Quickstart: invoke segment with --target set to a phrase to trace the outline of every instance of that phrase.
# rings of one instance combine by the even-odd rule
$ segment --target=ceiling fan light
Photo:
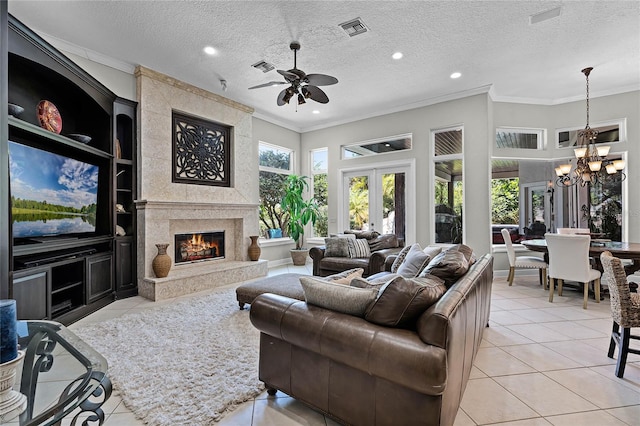
[[[298,105],[304,104],[306,103],[305,98],[302,94],[298,94]]]
[[[283,101],[288,104],[293,95],[293,92],[289,90],[287,90],[283,98]]]
[[[307,87],[305,85],[301,90],[302,94],[306,99],[310,98],[311,94]]]
[[[617,171],[623,170],[625,166],[625,160],[619,159],[620,160],[615,160],[613,161],[613,165]]]

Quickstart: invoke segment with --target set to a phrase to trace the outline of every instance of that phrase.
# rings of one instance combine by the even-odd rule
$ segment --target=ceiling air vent
[[[368,31],[368,29],[362,20],[359,17],[341,24],[339,26],[343,28],[346,33],[351,37],[364,33]]]
[[[276,68],[275,67],[275,66],[263,60],[261,60],[251,66],[257,69],[263,71],[261,72],[266,73]]]

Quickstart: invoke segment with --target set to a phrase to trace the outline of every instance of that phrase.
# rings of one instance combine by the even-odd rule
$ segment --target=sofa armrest
[[[319,263],[324,257],[326,246],[315,246],[310,249],[309,254],[313,261],[313,276],[319,276],[320,274],[319,267]]]
[[[369,275],[373,275],[379,272],[385,272],[385,263],[388,257],[392,255],[397,255],[402,249],[402,247],[396,247],[394,248],[390,248],[378,250],[371,253],[369,261]]]
[[[394,263],[398,256],[397,254],[393,254],[386,257],[384,269],[387,272],[391,272],[391,269]]]

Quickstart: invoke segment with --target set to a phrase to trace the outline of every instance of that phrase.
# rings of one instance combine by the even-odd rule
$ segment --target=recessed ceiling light
[[[393,59],[398,60],[402,58],[403,56],[404,55],[400,52],[395,52],[392,56]]]
[[[321,112],[318,110],[313,110],[312,113],[314,114],[318,114]]]
[[[206,46],[203,50],[204,50],[204,52],[210,55],[215,55],[217,53],[216,49],[210,46]]]
[[[461,77],[461,73],[459,72],[455,72],[450,75],[451,80],[452,79],[456,79]]]

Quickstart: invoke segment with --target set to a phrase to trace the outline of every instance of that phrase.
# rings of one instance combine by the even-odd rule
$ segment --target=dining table
[[[611,252],[613,256],[631,261],[631,263],[625,265],[625,271],[627,275],[633,274],[635,271],[640,270],[640,243],[628,242],[606,241],[595,239],[590,242],[589,255],[594,261],[596,268],[602,271],[602,266],[600,260],[600,255],[605,251]],[[524,240],[520,242],[523,246],[532,251],[544,253],[545,260],[548,262],[548,254],[547,243],[545,239],[532,239],[530,240]]]

